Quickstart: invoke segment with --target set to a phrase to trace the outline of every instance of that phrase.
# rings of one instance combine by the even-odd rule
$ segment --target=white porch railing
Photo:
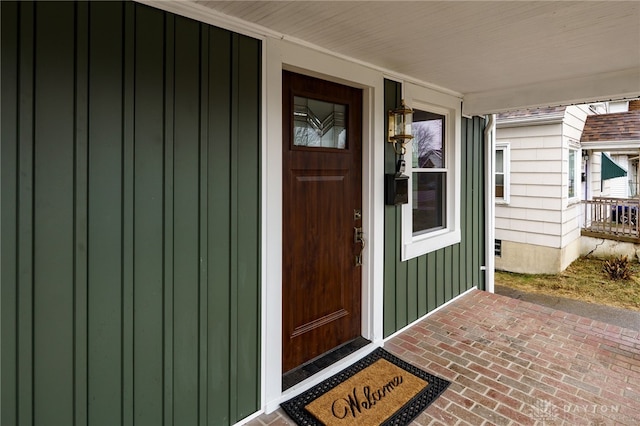
[[[640,200],[634,199],[603,197],[594,197],[594,200],[586,200],[582,201],[584,210],[582,234],[618,240],[635,240],[640,239],[639,225],[638,222],[640,218]]]

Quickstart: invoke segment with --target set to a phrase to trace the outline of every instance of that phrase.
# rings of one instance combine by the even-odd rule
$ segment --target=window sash
[[[430,171],[413,171],[412,175],[412,223],[413,237],[423,235],[441,229],[446,228],[446,204],[447,198],[446,193],[447,171]]]
[[[402,206],[402,244],[401,257],[403,261],[423,255],[460,242],[461,238],[460,222],[461,166],[461,104],[458,98],[409,83],[404,83],[405,92],[404,97],[407,105],[414,109],[443,116],[443,144],[442,167],[413,168],[413,143],[407,144],[407,168],[405,172],[409,177],[409,187],[412,192],[408,203]],[[444,194],[442,204],[442,227],[430,227],[424,232],[414,232],[413,225],[413,185],[414,173],[423,174],[441,173],[444,187],[440,192]]]
[[[494,181],[495,201],[502,203],[509,203],[509,145],[504,143],[496,145],[494,158],[495,162],[494,167]]]
[[[412,231],[414,237],[422,235],[445,228],[447,203],[446,189],[447,157],[447,142],[445,131],[447,122],[445,116],[434,112],[414,108],[412,124],[412,133],[414,137],[411,144],[412,152],[412,183],[411,187],[412,203]]]
[[[577,197],[577,150],[573,149],[569,149],[568,168],[568,197],[573,198]]]

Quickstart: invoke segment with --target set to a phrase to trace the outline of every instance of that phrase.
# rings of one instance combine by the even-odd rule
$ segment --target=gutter
[[[640,139],[632,139],[630,140],[622,140],[600,141],[587,141],[579,143],[583,149],[598,151],[605,151],[609,152],[625,150],[636,150],[640,148]]]
[[[485,245],[485,266],[482,267],[485,273],[485,290],[493,294],[495,285],[494,281],[495,273],[495,181],[495,169],[494,158],[496,135],[496,114],[487,115],[488,121],[484,130],[485,152],[485,209]]]
[[[526,126],[535,125],[540,125],[559,124],[563,122],[564,116],[564,112],[563,114],[540,117],[541,116],[533,117],[509,118],[504,119],[500,119],[496,121],[496,128],[505,128]]]

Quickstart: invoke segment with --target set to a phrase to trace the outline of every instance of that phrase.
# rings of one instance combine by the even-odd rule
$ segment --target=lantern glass
[[[401,112],[394,112],[394,122],[395,120],[394,136],[398,136],[404,134],[404,114]]]
[[[412,136],[412,125],[413,111],[409,109],[405,109],[404,113],[403,114],[403,122],[404,124],[403,135],[409,138],[413,137]]]
[[[413,112],[410,108],[406,107],[403,100],[401,107],[389,112],[389,141],[405,143],[412,138],[412,114]]]

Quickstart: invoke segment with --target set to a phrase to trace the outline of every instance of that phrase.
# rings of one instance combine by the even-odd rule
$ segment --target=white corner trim
[[[249,423],[250,421],[255,419],[265,413],[265,411],[264,410],[260,410],[242,419],[233,425],[234,426],[240,426]]]
[[[268,406],[272,400],[277,399],[281,394],[282,360],[282,324],[281,320],[282,310],[282,158],[282,134],[282,65],[280,61],[280,53],[277,47],[270,47],[268,42],[263,45],[264,69],[264,89],[263,108],[265,116],[265,128],[263,136],[263,157],[266,163],[263,173],[265,188],[262,199],[266,201],[266,210],[262,219],[266,258],[261,270],[265,279],[263,290],[265,295],[262,319],[265,332],[262,336],[262,353],[263,365],[262,386],[262,407]],[[276,125],[269,125],[269,123],[279,123]]]
[[[261,292],[261,352],[260,395],[260,407],[264,408],[266,403],[266,371],[267,365],[265,353],[267,352],[269,343],[266,337],[272,331],[268,329],[266,320],[267,314],[267,307],[271,305],[268,290],[269,277],[267,275],[265,265],[272,261],[271,257],[273,254],[268,253],[266,219],[268,215],[269,204],[266,196],[261,196],[261,260],[261,268],[260,272],[261,280],[260,284]],[[267,187],[269,166],[267,155],[267,139],[268,131],[267,120],[268,118],[266,105],[267,95],[266,82],[268,81],[267,76],[267,58],[264,53],[261,57],[261,83],[261,120],[261,143],[260,147],[261,153],[261,185],[260,194],[265,195],[267,192]],[[264,41],[261,44],[264,49]]]
[[[495,115],[490,115],[484,133],[485,147],[485,196],[485,217],[485,271],[485,290],[494,294],[495,288],[495,215],[496,206],[495,185],[495,167],[494,154],[496,150],[496,124]],[[504,202],[508,205],[510,193],[510,188],[506,187],[510,184],[510,179],[508,175],[510,168],[505,164],[504,171],[505,175],[504,182],[506,196]],[[507,149],[505,149],[505,163],[510,162],[510,143],[505,143]]]

